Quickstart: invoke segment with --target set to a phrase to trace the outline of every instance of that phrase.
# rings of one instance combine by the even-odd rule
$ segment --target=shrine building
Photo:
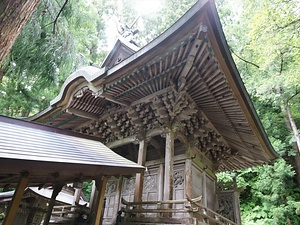
[[[216,172],[243,169],[268,163],[278,156],[269,141],[248,95],[232,57],[224,35],[218,14],[213,0],[200,0],[172,26],[151,42],[141,49],[122,37],[118,39],[114,47],[101,66],[87,66],[76,71],[67,78],[58,96],[52,101],[47,109],[30,118],[30,120],[50,126],[93,136],[116,153],[146,168],[144,172],[128,176],[116,175],[107,177],[105,195],[106,201],[102,224],[241,224],[239,211],[238,190],[217,190]]]

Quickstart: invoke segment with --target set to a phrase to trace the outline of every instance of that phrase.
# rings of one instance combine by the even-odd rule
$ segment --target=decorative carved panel
[[[145,176],[144,179],[143,190],[144,192],[153,191],[157,190],[157,175],[147,175],[149,176]]]
[[[174,187],[175,189],[179,188],[183,188],[184,186],[184,171],[175,171],[174,174]]]
[[[135,185],[135,178],[133,177],[131,178],[124,178],[123,182],[122,193],[123,194],[132,194],[134,193]]]
[[[116,193],[117,187],[117,180],[108,180],[106,185],[105,194],[106,195],[112,195]]]
[[[236,222],[237,220],[236,211],[235,196],[233,191],[231,192],[220,192],[218,195],[218,213],[230,220]]]

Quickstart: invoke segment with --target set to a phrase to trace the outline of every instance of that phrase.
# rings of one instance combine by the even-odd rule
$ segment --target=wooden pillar
[[[73,188],[75,189],[73,202],[72,205],[73,206],[77,206],[75,205],[79,204],[81,193],[81,189],[79,188]]]
[[[4,219],[3,224],[4,225],[12,225],[16,216],[17,212],[19,208],[19,205],[23,195],[24,191],[28,184],[28,174],[22,174],[17,186],[17,187],[14,193],[12,200],[9,205],[6,211],[7,213]]]
[[[195,197],[199,197],[197,196],[192,196],[192,160],[190,159],[186,159],[185,164],[185,193],[188,197],[192,198]]]
[[[202,202],[203,206],[207,207],[207,186],[206,182],[207,178],[207,175],[205,171],[203,171],[202,176],[203,179],[202,190],[203,188],[202,193]]]
[[[98,204],[95,202],[97,198],[97,196],[98,192],[97,194],[96,182],[97,181],[93,180],[91,195],[89,203],[90,210],[90,214],[92,214],[92,212],[96,211],[92,209],[96,208],[95,207],[95,204]]]
[[[159,163],[158,179],[158,186],[159,184],[158,191],[158,199],[156,200],[161,201],[163,200],[164,180],[164,165],[161,163],[160,165]]]
[[[74,192],[74,196],[72,204],[72,206],[76,206],[76,204],[79,204],[81,193],[83,185],[83,183],[81,182],[74,182],[73,184]]]
[[[71,212],[74,212],[71,215],[72,218],[73,216],[73,220],[75,223],[75,220],[78,215],[75,213],[77,208],[77,204],[78,206],[79,204],[82,188],[82,183],[78,183],[80,182],[76,183],[73,183],[74,193],[72,205]]]
[[[116,222],[118,213],[120,205],[121,195],[122,190],[123,176],[121,176],[118,178],[117,187],[114,203],[113,214],[112,222],[113,222],[114,225]]]
[[[52,194],[50,199],[46,214],[45,216],[43,225],[48,225],[51,217],[53,208],[55,204],[55,200],[57,196],[61,190],[64,185],[65,184],[55,184],[53,188]]]
[[[104,197],[106,187],[107,179],[107,178],[108,177],[104,176],[102,178],[101,186],[101,190],[98,190],[98,206],[97,208],[95,221],[94,225],[100,225],[101,220],[104,207],[103,209]]]
[[[134,202],[141,202],[142,200],[143,187],[144,177],[144,171],[140,173],[138,173],[136,174],[135,185],[134,198]],[[139,143],[138,161],[137,164],[140,165],[144,166],[145,165],[147,149],[147,144],[145,140],[141,140]]]
[[[163,199],[166,200],[172,200],[173,198],[173,186],[174,166],[174,133],[171,129],[170,132],[166,133],[166,138],[165,157],[165,164],[164,183],[164,194]]]

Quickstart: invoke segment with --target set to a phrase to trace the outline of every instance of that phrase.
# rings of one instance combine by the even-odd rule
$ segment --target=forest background
[[[243,225],[300,224],[300,161],[299,157],[300,141],[297,127],[300,126],[300,18],[300,0],[215,0],[227,41],[244,83],[272,144],[280,156],[270,164],[244,170],[218,174],[218,179],[222,182],[231,182],[236,180],[238,187],[243,189],[240,196]],[[148,43],[170,26],[194,4],[196,0],[156,0],[151,3],[156,5],[156,10],[149,13],[149,9],[137,8],[137,4],[142,5],[144,0],[63,0],[40,0],[40,3],[14,44],[9,55],[0,66],[0,114],[15,117],[28,117],[46,108],[51,100],[57,95],[62,84],[71,73],[80,67],[87,65],[99,65],[108,52],[111,41],[117,38],[117,33],[128,32],[137,34],[129,36],[141,47]]]

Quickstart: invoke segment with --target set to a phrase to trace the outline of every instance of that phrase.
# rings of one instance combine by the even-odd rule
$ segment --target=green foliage
[[[300,190],[293,181],[295,173],[292,167],[284,159],[279,158],[271,165],[266,165],[235,172],[223,173],[218,174],[218,182],[232,182],[234,177],[236,178],[238,187],[243,189],[240,196],[240,203],[241,207],[243,224],[286,224],[288,218],[293,224],[297,224],[300,213]]]
[[[300,80],[299,67],[300,50],[299,46],[300,40],[299,36],[300,20],[298,10],[300,6],[299,1],[293,0],[284,1],[280,0],[245,0],[241,1],[235,0],[218,0],[217,4],[226,36],[241,75],[268,136],[275,150],[283,157],[276,160],[272,164],[233,173],[218,175],[219,181],[231,181],[234,173],[238,186],[244,189],[241,195],[241,207],[243,224],[299,224],[299,213],[300,197],[295,178],[295,170],[290,163],[298,150],[294,150],[295,139],[288,126],[287,116],[285,110],[287,100],[298,92],[298,85]],[[297,94],[289,103],[297,126],[299,126],[299,97]]]
[[[99,64],[107,52],[101,50],[105,44],[105,39],[103,36],[105,26],[102,18],[103,14],[102,5],[102,1],[68,1],[64,8],[61,2],[49,0],[44,0],[39,4],[38,8],[24,28],[13,46],[9,56],[2,66],[5,73],[2,83],[0,85],[0,106],[4,115],[19,117],[29,116],[47,107],[49,103],[57,94],[64,80],[77,68],[81,66],[95,63]]]
[[[229,44],[241,75],[272,144],[282,158],[275,160],[272,164],[244,170],[218,174],[218,179],[224,183],[230,183],[236,179],[238,187],[245,189],[241,194],[241,205],[243,224],[299,224],[300,204],[300,193],[295,181],[295,172],[293,167],[288,163],[295,153],[293,146],[295,139],[286,125],[284,110],[286,101],[295,96],[289,101],[293,116],[298,126],[300,125],[300,95],[294,94],[299,92],[300,74],[300,34],[299,0],[219,0],[216,1],[227,40]],[[10,55],[1,67],[5,72],[3,80],[0,84],[0,104],[1,114],[22,117],[31,115],[47,107],[49,103],[57,94],[62,83],[76,68],[91,64],[99,65],[106,54],[106,44],[105,31],[107,22],[113,18],[119,27],[129,26],[140,16],[139,22],[129,29],[137,29],[141,31],[133,37],[141,47],[155,38],[171,25],[191,7],[197,0],[163,0],[159,11],[146,15],[140,15],[134,7],[137,0],[113,0],[109,1],[101,0],[79,1],[69,0],[62,10],[64,1],[42,0],[38,8],[23,30],[13,47]],[[85,181],[83,189],[86,196],[90,197],[91,183]]]
[[[85,196],[89,202],[90,199],[92,190],[93,182],[94,181],[85,181],[87,182],[83,182],[83,184],[82,191]]]
[[[142,45],[151,41],[168,28],[180,18],[196,1],[197,0],[182,0],[178,1],[172,0],[162,0],[161,6],[159,10],[150,15],[144,16],[143,15],[144,25],[144,29],[139,33],[137,38],[138,42]]]

